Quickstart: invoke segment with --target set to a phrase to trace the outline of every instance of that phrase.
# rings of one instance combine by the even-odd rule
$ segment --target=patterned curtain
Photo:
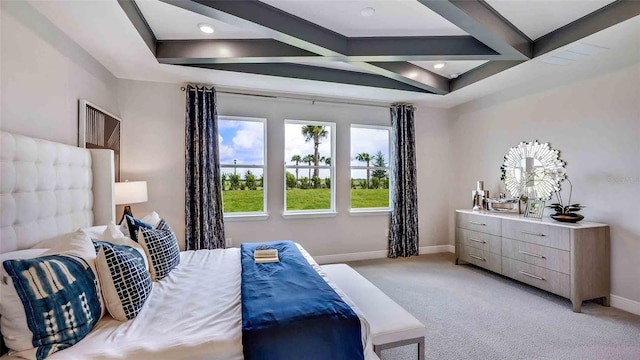
[[[412,105],[394,105],[391,109],[393,162],[391,174],[392,194],[392,208],[389,237],[389,250],[388,257],[395,258],[399,256],[406,257],[418,254],[418,209],[415,140],[414,119],[414,109]]]
[[[225,248],[222,199],[221,176],[219,157],[218,131],[215,89],[199,88],[190,84],[186,91],[186,150],[185,154],[186,186],[185,192],[186,204],[186,249],[191,250]]]

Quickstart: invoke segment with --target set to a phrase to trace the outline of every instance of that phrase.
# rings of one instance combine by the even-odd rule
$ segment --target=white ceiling
[[[260,0],[263,2],[289,13],[348,37],[403,36],[467,35],[465,32],[415,0],[344,0],[340,1],[332,0]],[[371,7],[376,10],[374,15],[367,17],[361,15],[362,8]]]
[[[449,78],[453,78],[452,74],[456,74],[460,75],[487,62],[488,61],[449,61],[445,62],[445,67],[438,69],[434,68],[434,64],[443,63],[440,61],[412,61],[413,64],[440,75]]]
[[[534,40],[597,10],[611,3],[616,0],[486,0],[488,4],[496,10],[504,17],[530,38]]]
[[[436,107],[450,107],[498,92],[517,92],[526,87],[541,89],[553,86],[562,86],[569,81],[605,73],[630,64],[640,62],[640,17],[636,17],[585,38],[580,42],[609,49],[603,52],[563,66],[542,63],[541,58],[526,62],[520,65],[444,96],[315,81],[211,70],[159,64],[116,1],[31,1],[29,3],[101,63],[118,78],[179,84],[188,82],[209,83],[221,88],[242,90],[252,92],[284,94],[302,96],[383,103],[402,101],[418,103]],[[543,58],[557,54],[576,44],[571,44],[547,54]]]
[[[246,30],[202,15],[165,3],[155,0],[135,0],[135,1],[157,39],[162,40],[207,39],[228,39],[265,38],[261,34]],[[197,25],[201,23],[206,23],[213,26],[216,31],[212,34],[208,34],[201,32]]]

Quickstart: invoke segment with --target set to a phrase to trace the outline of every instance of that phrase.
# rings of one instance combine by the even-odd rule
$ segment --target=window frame
[[[267,119],[263,118],[239,116],[217,115],[218,126],[220,121],[220,120],[237,121],[259,122],[263,124],[263,165],[251,165],[243,164],[240,166],[232,164],[223,164],[220,160],[220,156],[218,153],[218,161],[220,162],[221,176],[221,182],[222,180],[222,169],[225,168],[239,167],[249,169],[262,169],[263,173],[263,211],[241,212],[232,212],[228,213],[223,211],[224,216],[224,220],[232,221],[249,220],[267,220],[269,216],[267,208],[268,191],[267,170],[268,169],[267,162]],[[222,195],[223,207],[224,209],[224,191]]]
[[[336,181],[335,183],[336,175],[336,122],[331,122],[290,119],[284,119],[284,129],[283,154],[286,154],[286,124],[293,124],[302,125],[325,126],[330,127],[331,135],[331,164],[322,166],[296,165],[287,165],[287,160],[283,158],[284,168],[284,175],[282,180],[283,190],[283,210],[282,214],[283,218],[303,218],[326,217],[332,217],[337,215],[336,206]],[[287,192],[286,173],[288,169],[330,169],[330,178],[331,184],[330,189],[330,199],[331,203],[329,209],[290,210],[287,210]]]
[[[391,139],[392,133],[392,126],[360,124],[350,124],[349,140],[350,178],[351,179],[351,170],[388,170],[389,180],[390,182],[392,167],[392,150],[391,152],[392,143]],[[388,166],[387,167],[363,166],[357,166],[351,165],[352,137],[351,130],[355,128],[365,129],[388,130],[388,154],[389,158],[387,162]],[[350,198],[349,202],[350,214],[356,216],[370,214],[387,214],[391,212],[392,201],[391,182],[389,185],[389,196],[388,207],[353,208],[352,206],[351,185],[349,189]]]

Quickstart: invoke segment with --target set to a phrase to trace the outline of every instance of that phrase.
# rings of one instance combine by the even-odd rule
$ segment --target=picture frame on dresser
[[[524,217],[534,218],[541,219],[543,215],[545,206],[545,202],[544,200],[532,199],[528,199],[527,202],[526,208],[524,213]]]

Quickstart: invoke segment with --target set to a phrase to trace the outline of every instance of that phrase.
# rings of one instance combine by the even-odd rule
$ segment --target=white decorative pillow
[[[103,233],[96,239],[103,241],[110,241],[126,237],[124,233],[117,227],[113,221],[111,221],[107,226]]]
[[[114,319],[121,321],[126,321],[135,318],[150,295],[152,288],[152,283],[146,262],[145,256],[132,247],[101,242],[99,242],[100,249],[97,256],[97,267],[102,291],[107,309]]]
[[[159,222],[160,222],[161,218],[157,212],[154,211],[146,215],[141,219],[139,220],[141,221],[148,224],[152,226],[152,228],[155,228]],[[129,227],[127,222],[124,218],[119,226],[119,229],[122,233],[127,234],[129,233]]]
[[[71,346],[87,335],[104,313],[104,309],[95,267],[95,252],[90,239],[85,233],[78,231],[67,235],[66,241],[60,242],[58,246],[38,255],[40,257],[4,260],[0,272],[2,279],[0,286],[0,313],[2,317],[2,333],[6,345],[19,356],[31,359],[40,359]]]
[[[139,230],[138,242],[144,250],[149,263],[149,269],[152,281],[157,281],[167,276],[171,270],[179,264],[180,260],[180,252],[176,236],[171,227],[170,227],[163,218],[159,223],[156,228],[150,229],[141,227]]]

